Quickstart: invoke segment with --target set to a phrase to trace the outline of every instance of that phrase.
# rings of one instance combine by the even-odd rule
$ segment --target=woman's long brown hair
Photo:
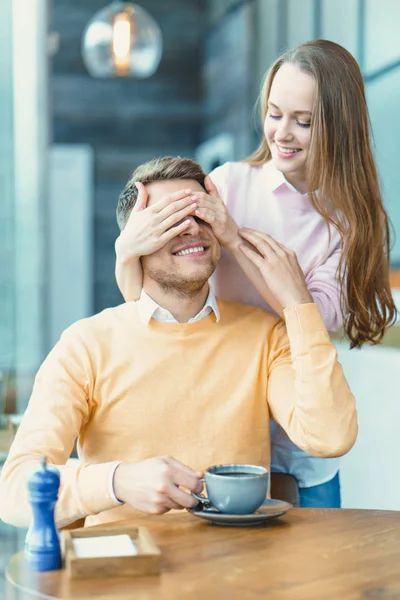
[[[267,75],[261,92],[262,124],[267,116],[267,104],[273,80],[280,67],[285,63],[297,65],[301,70],[314,76],[317,87],[316,100],[312,118],[310,156],[307,167],[307,185],[310,199],[315,209],[323,216],[327,223],[336,227],[342,237],[342,251],[337,275],[340,283],[342,312],[345,332],[350,341],[351,348],[360,347],[367,342],[376,344],[380,342],[387,327],[394,322],[397,314],[391,291],[389,280],[390,229],[389,220],[382,201],[376,168],[371,148],[369,120],[363,80],[358,64],[349,52],[338,44],[325,40],[318,40],[303,44],[281,56],[272,66]],[[272,158],[265,136],[258,148],[246,161],[258,167]]]

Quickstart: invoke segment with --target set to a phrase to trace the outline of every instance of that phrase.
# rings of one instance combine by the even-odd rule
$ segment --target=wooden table
[[[80,600],[117,600],[121,599],[150,600],[157,598],[168,600],[198,599],[205,600],[261,599],[286,600],[325,600],[400,599],[400,513],[388,511],[321,509],[295,509],[267,526],[252,528],[229,528],[207,524],[185,513],[135,519],[117,524],[144,525],[149,528],[163,554],[163,569],[161,574],[124,579],[96,579],[80,581],[69,581],[63,570],[33,575],[25,568],[23,553],[13,556],[7,571],[8,585],[8,599],[57,598]]]

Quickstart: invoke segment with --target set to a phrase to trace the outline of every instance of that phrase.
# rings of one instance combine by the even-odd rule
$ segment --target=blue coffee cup
[[[262,505],[266,498],[269,482],[269,473],[266,468],[261,466],[244,464],[223,464],[210,467],[205,473],[205,476],[202,481],[204,482],[208,497],[193,493],[193,496],[200,501],[204,508],[214,508],[223,513],[238,514],[249,514],[254,512]]]

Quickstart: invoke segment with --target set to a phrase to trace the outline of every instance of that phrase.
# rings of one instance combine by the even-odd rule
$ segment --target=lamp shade
[[[157,23],[149,13],[141,7],[131,3],[117,1],[97,12],[86,26],[82,41],[82,54],[84,63],[89,73],[94,77],[102,78],[122,76],[121,77],[147,78],[154,74],[158,67],[162,54],[162,37],[160,29]]]

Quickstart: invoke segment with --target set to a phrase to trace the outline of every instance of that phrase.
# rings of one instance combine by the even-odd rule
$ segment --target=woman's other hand
[[[244,228],[239,230],[240,236],[254,248],[244,243],[240,245],[240,250],[259,270],[270,291],[280,305],[284,309],[300,304],[313,302],[313,298],[308,290],[303,272],[294,251],[288,249],[268,235],[253,229]]]
[[[205,185],[208,193],[196,191],[192,197],[197,202],[198,207],[194,214],[210,225],[214,234],[222,246],[231,251],[240,241],[238,234],[238,227],[226,207],[219,195],[217,189],[208,175],[205,179]]]
[[[163,199],[147,208],[147,192],[145,186],[138,182],[136,186],[138,190],[138,198],[125,227],[116,242],[116,252],[120,259],[124,262],[139,258],[144,255],[148,255],[162,248],[168,241],[186,230],[190,222],[185,219],[196,210],[198,204],[191,197],[192,193],[190,189],[185,189],[166,195]]]

